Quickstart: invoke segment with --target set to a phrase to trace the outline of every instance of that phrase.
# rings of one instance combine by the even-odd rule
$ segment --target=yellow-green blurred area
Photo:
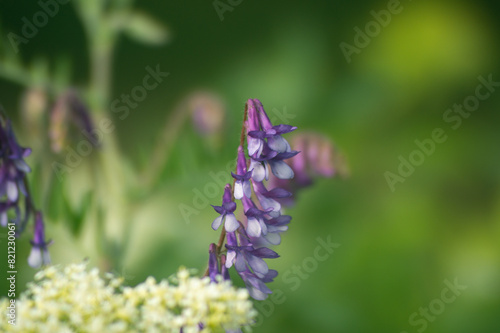
[[[297,131],[318,131],[333,139],[347,158],[350,169],[349,179],[318,179],[313,186],[298,193],[296,204],[285,211],[294,218],[279,247],[274,248],[282,257],[267,262],[281,273],[269,287],[279,293],[274,300],[256,304],[263,320],[254,332],[410,332],[462,333],[499,331],[500,289],[500,86],[480,90],[489,97],[481,100],[477,110],[453,122],[443,118],[448,109],[474,95],[482,77],[500,83],[499,51],[500,29],[500,8],[496,1],[401,1],[400,10],[364,47],[353,53],[349,64],[340,46],[342,42],[355,46],[356,26],[365,31],[366,24],[375,19],[370,12],[388,9],[388,1],[243,1],[224,13],[221,21],[211,1],[143,1],[134,5],[168,27],[170,42],[158,47],[142,45],[121,36],[114,54],[112,101],[142,83],[147,67],[159,67],[171,74],[123,119],[112,113],[122,151],[131,170],[142,170],[150,163],[155,143],[166,126],[167,119],[195,92],[206,90],[221,100],[227,111],[224,128],[213,141],[200,137],[190,123],[182,124],[160,179],[150,190],[131,194],[134,213],[127,250],[118,254],[123,266],[116,273],[125,275],[129,284],[137,284],[151,274],[160,279],[173,274],[180,265],[204,270],[208,257],[208,245],[220,236],[209,227],[217,215],[209,204],[220,205],[222,191],[200,203],[197,192],[205,193],[209,184],[216,183],[211,175],[229,172],[227,166],[235,157],[246,98],[259,98],[272,118],[285,110]],[[27,63],[38,56],[47,57],[52,66],[62,56],[71,60],[76,87],[87,82],[88,62],[85,33],[69,3],[28,43],[20,46],[19,56]],[[78,240],[66,228],[64,218],[47,219],[47,236],[55,241],[49,249],[54,263],[76,262],[93,253],[91,235]],[[390,188],[385,173],[399,174],[400,156],[407,160],[418,147],[414,141],[430,139],[435,128],[442,128],[447,138],[407,177]],[[24,87],[0,77],[0,102],[13,118],[22,145],[33,145],[37,140],[23,126],[19,110]],[[31,15],[40,8],[35,3],[13,2],[0,4],[1,34],[21,31],[22,17]],[[18,288],[22,290],[35,272],[24,263],[29,253],[29,233],[18,239]],[[319,237],[341,245],[323,261],[313,260]],[[444,281],[468,287],[458,295],[444,290],[449,286]],[[73,183],[92,188],[92,180],[78,180],[79,172],[75,171]],[[187,220],[180,212],[183,204],[196,210]],[[76,185],[70,194],[79,201],[84,196]],[[2,269],[2,296],[7,290]],[[44,194],[34,194],[41,203]],[[5,253],[5,239],[0,243]]]

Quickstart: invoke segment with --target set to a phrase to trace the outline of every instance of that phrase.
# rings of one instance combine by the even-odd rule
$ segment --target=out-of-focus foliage
[[[270,287],[280,295],[274,303],[257,303],[261,315],[256,332],[416,332],[423,324],[411,324],[408,319],[423,320],[419,308],[436,307],[424,331],[444,333],[496,332],[500,305],[500,156],[498,152],[500,91],[495,91],[455,130],[442,118],[446,111],[475,93],[481,76],[499,82],[499,5],[493,1],[402,1],[403,10],[348,63],[338,44],[343,42],[354,44],[355,27],[363,28],[374,18],[369,12],[387,9],[387,1],[310,1],[243,1],[220,20],[211,2],[198,0],[190,3],[137,1],[137,7],[169,25],[170,45],[152,49],[119,37],[116,47],[111,101],[131,92],[147,74],[144,67],[158,65],[171,74],[123,119],[112,113],[122,151],[128,160],[125,175],[133,168],[146,169],[156,142],[161,139],[167,120],[193,91],[208,91],[219,95],[227,111],[224,128],[217,145],[207,144],[187,120],[181,124],[166,167],[150,189],[133,191],[133,223],[127,231],[131,238],[125,251],[116,254],[122,262],[119,271],[132,286],[148,276],[167,277],[181,265],[203,269],[206,264],[208,245],[219,237],[209,228],[215,214],[209,204],[219,203],[223,188],[218,180],[233,169],[245,99],[259,97],[274,122],[296,124],[300,130],[318,131],[333,139],[349,161],[350,177],[345,180],[322,180],[301,192],[295,206],[286,211],[294,219],[280,246],[281,258],[273,262],[280,275]],[[92,185],[85,165],[63,183],[51,186],[49,192],[35,194],[44,210],[59,212],[48,219],[46,234],[55,241],[50,250],[54,262],[70,263],[92,254],[93,232],[87,231],[77,242],[71,232],[77,229]],[[74,83],[85,81],[88,69],[84,34],[73,7],[66,6],[27,44],[19,46],[22,63],[36,64],[39,57],[51,59],[46,66],[36,65],[39,78],[51,77],[61,62],[52,59],[72,59]],[[418,147],[415,142],[431,138],[434,128],[442,128],[448,136],[403,183],[397,183],[393,193],[384,175],[387,171],[397,174],[400,154],[406,160]],[[20,32],[23,16],[29,17],[39,9],[36,4],[1,3],[2,33]],[[19,130],[23,127],[19,102],[25,88],[0,78],[1,102],[11,113]],[[442,309],[437,305],[448,280],[468,287]],[[341,246],[313,268],[312,263],[317,246],[328,237]],[[18,288],[22,290],[35,273],[19,260]],[[26,258],[30,248],[27,237],[18,241],[17,258]],[[33,146],[40,139],[20,130],[21,144]],[[195,212],[186,219],[178,207],[188,204]],[[34,165],[33,178],[47,179],[41,168]],[[58,197],[67,196],[59,201],[41,200],[47,195]],[[64,214],[56,206],[68,206],[72,213]]]

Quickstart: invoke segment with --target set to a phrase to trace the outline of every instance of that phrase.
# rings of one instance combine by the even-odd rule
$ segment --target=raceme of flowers
[[[34,238],[31,242],[32,246],[32,250],[28,262],[31,266],[37,268],[44,264],[50,263],[50,257],[47,248],[50,243],[45,240],[43,216],[40,212],[36,211],[28,190],[26,176],[31,170],[23,159],[31,154],[31,149],[21,147],[17,141],[10,120],[4,118],[3,114],[0,114],[0,225],[6,228],[9,224],[15,226],[16,233],[16,237],[19,237],[25,229],[32,214],[35,214],[34,230]]]
[[[297,155],[298,151],[292,151],[289,144],[281,135],[294,131],[297,128],[289,125],[281,125],[273,126],[261,103],[258,99],[249,99],[246,104],[245,132],[247,141],[248,161],[244,151],[243,141],[238,148],[238,153],[236,174],[232,174],[234,181],[234,190],[229,183],[225,187],[221,206],[213,206],[219,216],[212,222],[212,229],[217,230],[223,223],[227,237],[226,246],[227,254],[217,255],[215,244],[210,244],[209,273],[211,277],[221,274],[228,280],[227,269],[234,266],[237,272],[244,282],[250,294],[255,299],[263,301],[272,291],[265,285],[277,276],[277,271],[270,269],[264,259],[270,259],[280,257],[275,251],[271,250],[267,246],[280,244],[281,240],[280,234],[287,230],[291,217],[286,215],[282,215],[279,199],[290,197],[292,193],[280,188],[266,188],[264,181],[269,180],[270,171],[278,179],[290,179],[294,177],[293,169],[284,161]],[[235,213],[237,206],[235,200],[240,200],[245,213],[238,219]]]
[[[16,325],[11,325],[5,317],[8,312],[9,300],[5,298],[0,301],[0,307],[3,319],[0,323],[0,332],[44,333],[63,332],[108,332],[112,333],[133,332],[180,332],[184,333],[201,332],[205,333],[229,330],[238,330],[240,326],[249,325],[256,315],[246,289],[237,289],[232,286],[230,281],[225,281],[219,276],[216,283],[212,283],[209,277],[199,278],[190,276],[188,270],[181,268],[175,277],[169,282],[165,280],[158,282],[152,277],[135,287],[124,287],[121,279],[109,274],[103,279],[96,268],[88,270],[86,262],[64,266],[51,266],[37,273],[34,283],[30,283],[28,289],[15,303],[17,312]]]

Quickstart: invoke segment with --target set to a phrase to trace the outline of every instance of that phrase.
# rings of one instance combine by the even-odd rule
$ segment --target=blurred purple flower
[[[94,134],[95,128],[90,112],[88,108],[78,94],[76,90],[71,89],[59,95],[51,111],[49,134],[51,142],[51,148],[55,153],[59,153],[68,143],[68,128],[72,125],[76,127],[77,131],[82,133],[89,141],[93,146],[97,147],[100,145],[99,138]]]
[[[16,237],[20,236],[24,230],[31,214],[35,209],[27,188],[26,176],[31,170],[23,159],[31,154],[31,149],[21,147],[18,143],[9,120],[4,120],[3,114],[0,114],[0,224],[5,227],[9,224],[9,212],[14,211],[13,217],[10,222],[16,224]],[[32,249],[28,259],[30,266],[38,268],[43,264],[49,263],[50,259],[47,247],[50,242],[45,242],[44,226],[41,212],[36,212],[34,226],[34,239],[31,241]],[[24,196],[24,205],[21,207],[21,196]],[[21,219],[21,208],[24,208],[24,215]]]
[[[220,97],[212,93],[206,92],[196,92],[189,96],[186,101],[188,109],[192,116],[193,123],[198,133],[203,136],[208,136],[220,133],[224,126],[224,121],[226,113],[225,106]]]
[[[25,177],[31,170],[23,159],[31,154],[31,150],[27,148],[22,148],[17,142],[12,127],[11,123],[8,119],[5,123],[0,122],[0,221],[2,226],[6,226],[8,222],[8,210],[14,210],[15,214],[13,221],[21,227],[25,224],[25,220],[28,218],[28,214],[25,214],[25,218],[21,221],[20,214],[20,195],[27,197],[27,192],[25,186]]]
[[[32,248],[30,254],[28,258],[28,263],[32,268],[38,268],[44,265],[50,264],[50,256],[47,247],[53,242],[49,241],[45,241],[44,225],[43,218],[41,212],[36,212],[35,215],[34,238],[31,242]]]

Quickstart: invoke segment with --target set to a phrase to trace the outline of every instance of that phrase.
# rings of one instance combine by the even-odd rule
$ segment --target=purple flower
[[[44,265],[50,264],[50,256],[47,247],[52,243],[45,241],[44,225],[43,218],[41,212],[36,212],[35,217],[34,238],[31,242],[32,246],[31,252],[28,258],[28,264],[34,268],[38,268]]]
[[[235,179],[234,195],[235,199],[241,200],[244,196],[250,199],[251,195],[251,189],[250,180],[252,173],[252,171],[247,172],[246,161],[244,154],[243,147],[239,145],[238,149],[237,170],[237,174],[231,173],[233,178]]]
[[[290,197],[293,194],[283,189],[279,188],[275,188],[269,191],[268,191],[263,183],[254,181],[253,184],[254,191],[263,209],[267,211],[270,216],[275,217],[279,216],[281,213],[281,205],[277,199],[286,198]]]
[[[246,231],[249,237],[259,237],[267,234],[267,226],[265,222],[266,221],[265,217],[266,211],[262,211],[254,207],[248,209],[245,213],[247,220],[247,226]]]
[[[68,144],[68,129],[71,124],[88,139],[91,144],[96,147],[100,146],[100,138],[95,135],[95,128],[94,123],[88,108],[80,97],[78,93],[75,89],[69,89],[61,94],[57,99],[54,106],[51,111],[49,134],[51,141],[51,148],[56,153],[60,153],[64,147]]]
[[[209,262],[208,266],[209,272],[209,276],[212,282],[216,282],[216,277],[219,273],[220,274],[216,251],[216,246],[213,242],[209,247]]]
[[[192,117],[192,120],[195,128],[200,135],[206,137],[219,134],[223,129],[226,116],[226,107],[220,97],[212,93],[200,91],[188,96],[184,103],[185,103]]]
[[[267,145],[273,150],[279,153],[291,151],[289,143],[280,135],[294,131],[297,127],[288,125],[280,124],[282,125],[273,126],[269,119],[266,113],[260,100],[256,99],[255,98],[254,102],[256,106],[259,119],[262,129],[263,134],[267,139]]]
[[[264,247],[255,249],[251,246],[234,246],[226,244],[226,248],[228,249],[227,256],[226,267],[229,268],[233,266],[233,263],[238,272],[242,272],[250,268],[257,277],[264,278],[269,271],[268,265],[266,263],[262,258],[277,258],[280,256],[274,251]]]
[[[216,246],[213,242],[209,247],[209,255],[208,274],[212,282],[217,283],[217,275],[221,275],[224,280],[230,280],[229,272],[225,265],[226,265],[226,256],[221,254],[220,259],[220,266],[219,261],[217,257],[217,250]]]
[[[273,245],[279,245],[281,242],[281,233],[288,230],[288,224],[291,220],[291,216],[285,215],[281,215],[281,216],[274,218],[266,220],[267,233],[262,236],[267,242]]]
[[[263,277],[259,277],[255,274],[248,270],[239,273],[247,288],[251,297],[257,300],[265,300],[269,294],[273,293],[265,284],[273,281],[273,280],[279,273],[275,270],[269,270]]]
[[[235,217],[234,212],[236,209],[236,203],[232,201],[231,186],[227,184],[224,191],[223,198],[222,206],[212,206],[217,213],[221,214],[212,222],[212,229],[217,230],[223,222],[227,232],[233,232],[237,230],[239,226],[239,223]]]
[[[263,108],[262,103],[256,99],[254,100],[249,100],[247,104],[248,106],[247,136],[249,156],[256,157],[260,156],[266,147],[278,153],[287,152],[291,151],[289,143],[280,135],[294,131],[298,127],[280,124],[282,125],[273,126]]]
[[[9,212],[13,211],[13,217],[10,222],[16,224],[16,237],[20,236],[24,230],[32,213],[35,212],[34,205],[27,189],[27,181],[26,176],[31,170],[23,159],[31,154],[31,149],[22,147],[18,144],[10,120],[5,120],[3,113],[0,113],[0,226],[8,226],[9,220]],[[28,262],[32,267],[39,267],[50,262],[50,258],[47,248],[50,242],[45,241],[43,218],[41,212],[36,212],[34,226],[34,239],[31,241],[32,247]],[[24,205],[20,205],[22,195],[24,198]],[[25,210],[22,218],[21,208]]]
[[[31,170],[23,159],[31,154],[31,149],[23,148],[17,143],[10,121],[6,120],[5,125],[0,121],[0,224],[5,227],[8,222],[8,210],[14,210],[15,214],[14,223],[18,224],[18,227],[23,227],[29,215],[27,211],[21,224],[19,201],[21,193],[28,199],[25,184],[25,177]],[[26,206],[29,206],[29,201],[27,201]]]

